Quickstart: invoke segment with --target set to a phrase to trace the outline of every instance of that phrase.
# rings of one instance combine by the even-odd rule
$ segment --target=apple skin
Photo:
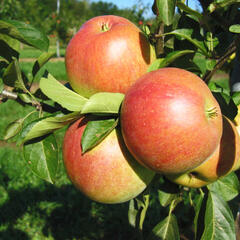
[[[171,181],[177,184],[182,185],[187,187],[196,188],[202,187],[217,180],[222,177],[225,176],[233,171],[236,171],[240,166],[240,138],[236,127],[231,120],[224,116],[223,117],[223,132],[221,140],[219,145],[214,153],[204,162],[199,166],[191,171],[187,173],[176,175],[167,175],[166,177]]]
[[[147,72],[147,69],[156,58],[154,49],[150,44],[145,36],[138,27],[128,20],[122,17],[111,15],[101,16],[95,17],[87,21],[73,37],[70,41],[66,49],[65,62],[68,79],[70,84],[74,90],[83,96],[88,97],[97,92],[114,92],[125,93],[128,88],[142,75]]]
[[[89,198],[98,202],[112,204],[125,202],[135,197],[143,191],[153,178],[155,174],[154,172],[142,166],[132,158],[124,144],[119,130],[113,130],[102,142],[92,149],[83,154],[80,145],[83,132],[89,119],[87,118],[81,118],[71,125],[65,133],[63,144],[63,154],[64,164],[68,177],[75,186],[78,189]]]
[[[164,68],[145,74],[128,90],[122,103],[120,119],[122,132],[124,140],[129,150],[136,160],[137,160],[145,166],[159,173],[166,174],[176,174],[185,172],[195,168],[205,161],[216,149],[220,141],[222,133],[222,115],[219,105],[208,87],[199,77],[192,73],[182,69],[181,68]]]

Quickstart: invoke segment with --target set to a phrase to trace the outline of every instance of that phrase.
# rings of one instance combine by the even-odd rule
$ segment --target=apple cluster
[[[92,18],[84,24],[68,44],[65,60],[67,73],[70,85],[76,92],[85,97],[89,97],[98,92],[113,92],[125,94],[119,113],[120,124],[97,146],[83,154],[81,146],[81,139],[88,122],[97,117],[87,115],[74,122],[66,132],[63,143],[63,154],[64,164],[68,175],[73,184],[83,193],[91,199],[103,203],[119,203],[127,201],[139,195],[149,184],[156,174],[161,174],[174,183],[189,187],[202,187],[239,168],[240,164],[239,135],[236,127],[232,121],[222,115],[220,106],[203,80],[191,72],[179,68],[167,67],[150,72],[146,72],[156,58],[154,49],[140,29],[128,20],[121,17],[109,15]]]

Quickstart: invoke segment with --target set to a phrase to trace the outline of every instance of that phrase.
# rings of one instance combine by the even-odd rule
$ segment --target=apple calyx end
[[[211,108],[207,110],[206,109],[206,114],[208,118],[213,119],[211,118],[216,118],[218,116],[218,112],[216,107],[213,107]]]
[[[109,27],[107,23],[102,23],[101,26],[101,31],[104,32],[108,31],[109,29]]]

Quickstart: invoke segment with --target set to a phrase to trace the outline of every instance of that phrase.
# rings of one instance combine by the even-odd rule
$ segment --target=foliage
[[[105,121],[89,122],[81,143],[86,151],[97,144],[118,124],[119,110],[123,96],[119,94],[111,94],[112,101],[108,103],[109,96],[105,93],[96,94],[88,99],[77,94],[67,85],[62,85],[49,73],[45,71],[40,81],[40,88],[33,92],[31,90],[32,81],[36,78],[42,68],[54,54],[46,51],[49,46],[48,38],[36,28],[22,22],[10,20],[0,20],[0,81],[1,99],[5,102],[12,98],[22,105],[30,107],[26,115],[16,119],[7,126],[4,140],[11,140],[22,146],[25,161],[35,174],[51,183],[56,181],[59,162],[59,147],[56,141],[55,132],[62,129],[84,114],[93,114],[105,117]],[[173,66],[189,70],[200,76],[208,85],[218,101],[224,114],[233,120],[238,112],[239,96],[240,92],[235,90],[239,80],[239,26],[238,21],[240,14],[239,1],[214,0],[200,1],[202,12],[195,11],[185,4],[185,1],[175,0],[155,0],[152,8],[157,18],[142,26],[142,28],[149,40],[155,47],[158,58],[148,70],[152,71],[166,66]],[[232,240],[236,238],[235,226],[234,222],[237,215],[237,207],[240,188],[237,173],[232,173],[205,187],[196,190],[182,187],[169,182],[162,176],[157,176],[144,193],[129,202],[128,216],[130,225],[136,230],[137,239],[180,239],[181,233],[190,239],[227,239]],[[19,42],[26,44],[41,50],[42,53],[31,68],[32,79],[28,79],[27,75],[22,71],[19,62]],[[83,3],[87,10],[94,6],[94,14],[101,14],[103,7],[105,12],[119,10],[113,5],[106,5],[102,2],[90,5],[86,2],[71,1],[74,12]],[[155,222],[148,218],[148,210],[151,214],[152,201],[157,200],[150,198],[158,192],[157,210],[162,214],[157,215]],[[220,70],[230,72],[230,80],[222,82],[213,80],[214,74]],[[21,4],[28,4],[25,9],[34,9],[37,1],[22,1]],[[156,226],[149,232],[144,231],[144,225],[148,226],[147,220]],[[52,8],[46,9],[47,14],[41,16],[54,16],[48,13],[54,10],[52,5],[46,0],[40,4],[49,3]],[[69,4],[61,11],[66,11],[62,16],[68,16]],[[92,16],[91,11],[81,19],[83,20]],[[65,21],[74,21],[69,14],[69,18],[65,17]],[[40,23],[40,19],[34,19],[36,23]],[[11,5],[14,1],[5,1]],[[0,14],[6,14],[3,10]]]

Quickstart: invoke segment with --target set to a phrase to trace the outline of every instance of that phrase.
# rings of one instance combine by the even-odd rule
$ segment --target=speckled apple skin
[[[159,173],[168,174],[176,174],[185,172],[195,168],[206,160],[216,149],[220,141],[222,133],[222,116],[220,108],[216,100],[207,85],[196,75],[183,69],[173,68],[163,68],[156,71],[150,72],[142,76],[126,93],[121,109],[121,127],[124,140],[131,154],[142,164]]]
[[[66,49],[65,62],[68,80],[73,89],[80,94],[86,97],[88,97],[97,92],[114,92],[125,93],[130,86],[142,75],[147,72],[148,68],[155,59],[155,52],[145,36],[138,27],[128,20],[122,17],[109,15],[92,18],[83,25],[70,41]],[[104,23],[109,28],[106,32],[101,30]]]

